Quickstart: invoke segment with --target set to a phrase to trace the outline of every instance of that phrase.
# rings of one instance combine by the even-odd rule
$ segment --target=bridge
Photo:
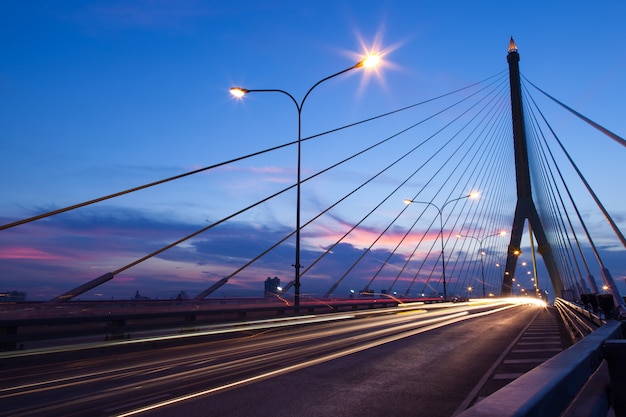
[[[233,193],[241,207],[229,213],[218,200],[205,224],[169,232],[170,240],[154,239],[152,251],[124,262],[38,303],[2,303],[4,345],[14,350],[5,356],[14,360],[42,340],[22,335],[39,326],[76,325],[71,337],[84,337],[90,325],[107,322],[110,343],[125,342],[129,322],[138,321],[141,332],[162,331],[153,323],[180,317],[193,325],[186,331],[195,333],[206,315],[212,326],[235,313],[245,324],[277,315],[300,326],[324,316],[332,323],[363,316],[365,329],[381,336],[364,342],[363,346],[386,344],[400,333],[405,339],[440,321],[452,326],[462,315],[485,321],[476,332],[487,332],[487,317],[497,321],[498,313],[531,309],[539,301],[561,306],[561,328],[570,328],[590,315],[601,326],[537,369],[458,413],[469,416],[504,415],[503,407],[518,415],[560,415],[597,370],[605,351],[614,358],[608,366],[612,371],[624,358],[620,341],[626,306],[613,275],[619,266],[610,253],[623,251],[626,243],[620,227],[567,150],[568,138],[562,137],[540,103],[556,105],[577,121],[624,147],[626,141],[544,91],[520,74],[518,49],[511,38],[507,58],[509,69],[462,88],[344,125],[303,136],[314,125],[304,117],[310,94],[324,83],[350,72],[367,70],[367,59],[314,83],[300,101],[285,90],[236,87],[230,91],[239,96],[270,94],[285,96],[297,109],[297,136],[291,141],[153,182],[3,224],[0,231],[7,239],[35,238],[42,228],[58,228],[56,221],[116,200],[147,193],[153,188],[203,184],[206,177],[215,186],[235,187],[229,172],[247,170],[252,174]],[[182,259],[212,267],[212,282],[190,280],[173,300],[142,300],[138,291],[134,302],[93,299],[124,282],[125,276],[144,277],[149,288],[149,273],[157,269],[173,272],[183,264]],[[273,181],[253,168],[284,157],[286,152],[295,153],[294,182]],[[242,369],[241,386],[288,371],[271,368],[266,373]],[[271,230],[256,220],[267,213],[291,220],[280,230]],[[229,288],[260,288],[262,298],[224,297]],[[568,392],[567,402],[555,406],[553,398],[569,383],[577,386],[576,393]],[[336,358],[354,350],[342,340],[323,359]],[[77,216],[73,234],[92,227]],[[125,246],[135,240],[132,236],[110,236],[111,244],[123,238]],[[320,334],[292,335],[310,343]],[[355,329],[350,326],[336,332],[354,336]],[[305,367],[304,362],[289,362],[294,371]],[[623,376],[611,375],[613,385],[623,383]],[[624,415],[619,403],[612,406],[617,415]],[[535,320],[535,315],[524,314],[522,322]],[[201,334],[214,342],[215,333]],[[594,370],[579,370],[594,362]],[[62,405],[51,405],[50,411],[62,409]],[[193,384],[194,392],[207,392]],[[592,201],[597,214],[588,211]],[[24,352],[17,348],[26,339]],[[54,355],[69,355],[66,349]],[[154,412],[149,406],[140,413]]]

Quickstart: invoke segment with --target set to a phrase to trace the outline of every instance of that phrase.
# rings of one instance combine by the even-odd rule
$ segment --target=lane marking
[[[538,363],[542,363],[546,361],[546,358],[531,358],[529,359],[511,359],[503,361],[503,364],[525,364]]]
[[[504,373],[502,374],[495,374],[493,377],[494,380],[512,380],[516,379],[521,376],[525,374],[523,373]]]

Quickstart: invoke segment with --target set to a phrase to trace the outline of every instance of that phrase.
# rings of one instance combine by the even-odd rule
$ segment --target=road
[[[53,351],[10,353],[0,355],[0,388],[1,416],[204,416],[382,416],[405,415],[434,417],[451,415],[501,353],[537,313],[539,307],[493,302],[409,306],[381,311],[354,312],[261,321],[216,328],[200,329],[197,333],[84,346],[66,347]]]

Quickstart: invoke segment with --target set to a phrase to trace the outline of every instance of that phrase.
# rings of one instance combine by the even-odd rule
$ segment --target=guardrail
[[[43,303],[25,303],[21,306],[3,305],[0,317],[0,352],[20,349],[23,343],[49,339],[52,335],[57,339],[89,335],[102,335],[102,340],[126,338],[129,331],[156,329],[160,327],[193,326],[202,322],[218,322],[297,315],[293,304],[260,299],[240,299],[199,302],[189,301],[121,301],[99,302],[72,302],[50,305]],[[384,308],[397,306],[400,301],[389,298],[369,298],[367,299],[336,299],[302,303],[299,310],[305,314],[318,314],[322,313]]]
[[[548,360],[458,415],[456,417],[536,417],[565,416],[606,417],[609,410],[609,387],[610,385],[612,405],[616,417],[626,417],[626,343],[623,323],[616,320],[608,320],[605,324],[566,350]],[[594,393],[589,397],[590,392]]]
[[[596,330],[606,322],[593,312],[578,305],[562,299],[558,298],[554,301],[554,306],[559,314],[573,343],[575,343]]]

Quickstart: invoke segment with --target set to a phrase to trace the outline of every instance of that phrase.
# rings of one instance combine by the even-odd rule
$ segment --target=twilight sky
[[[507,69],[506,52],[511,35],[519,47],[521,73],[545,91],[622,137],[626,134],[623,99],[626,89],[626,57],[623,53],[625,2],[609,0],[591,6],[583,2],[555,1],[498,2],[494,1],[326,1],[77,0],[61,2],[8,0],[0,3],[0,141],[3,157],[0,166],[0,225],[215,164],[295,140],[296,112],[292,102],[280,94],[251,94],[238,102],[227,91],[234,85],[252,89],[283,89],[299,99],[320,79],[356,64],[367,50],[383,51],[383,64],[374,71],[356,70],[322,84],[308,98],[302,114],[302,132],[305,137],[403,107],[477,82]],[[124,265],[294,183],[296,148],[288,147],[260,157],[15,228],[0,231],[0,291],[26,290],[29,300],[45,300]],[[128,298],[137,292],[153,298],[171,298],[183,290],[192,296],[228,274],[293,230],[293,191],[218,228],[208,237],[185,243],[144,264],[131,268],[83,298]],[[568,149],[620,227],[626,220],[622,195],[624,170],[623,148],[554,106],[545,112],[568,139]],[[221,288],[217,296],[261,295],[264,278],[277,275],[286,284],[293,273],[293,245],[282,245],[258,266]],[[376,228],[372,225],[333,250],[333,261],[311,277],[303,293],[323,294],[332,282],[333,263],[368,246]],[[605,261],[624,292],[623,248],[606,229],[590,201],[582,205],[606,255]],[[305,250],[327,247],[357,216],[346,207],[306,236]],[[303,204],[321,211],[341,184],[359,171],[354,167],[344,175],[303,187]],[[338,141],[331,146],[303,153],[303,171],[328,164],[326,157],[358,151]],[[377,249],[379,258],[387,256],[384,244]],[[364,284],[356,278],[343,289],[355,286]]]

